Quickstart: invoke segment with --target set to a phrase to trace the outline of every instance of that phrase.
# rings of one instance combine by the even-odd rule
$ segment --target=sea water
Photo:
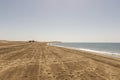
[[[120,43],[55,43],[54,45],[66,47],[70,47],[68,48],[72,47],[70,48],[76,48],[82,50],[90,51],[100,53],[109,54],[116,55],[120,57]]]

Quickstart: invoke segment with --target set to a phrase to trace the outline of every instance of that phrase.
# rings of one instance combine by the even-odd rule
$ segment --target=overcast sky
[[[120,42],[120,0],[0,0],[0,39],[3,40],[27,40],[32,39],[40,41],[49,41],[53,40],[69,42],[104,42]]]

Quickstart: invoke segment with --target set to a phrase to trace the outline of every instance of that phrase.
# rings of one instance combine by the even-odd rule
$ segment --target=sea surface
[[[89,51],[102,53],[107,54],[111,54],[115,55],[113,54],[120,56],[120,43],[55,43],[54,45],[65,47],[74,48],[78,49],[83,50]]]

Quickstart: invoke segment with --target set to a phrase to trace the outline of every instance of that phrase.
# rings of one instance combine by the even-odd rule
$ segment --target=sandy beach
[[[9,46],[6,43],[5,45],[3,44],[0,46],[7,46],[9,47],[0,47],[0,80],[120,80],[120,59],[118,58],[107,57],[102,55],[97,54],[93,54],[90,52],[81,50],[81,51],[65,48],[47,45],[46,43],[40,43],[36,42],[32,43],[29,43],[25,42],[27,43],[16,44],[14,47],[13,44],[9,44]]]

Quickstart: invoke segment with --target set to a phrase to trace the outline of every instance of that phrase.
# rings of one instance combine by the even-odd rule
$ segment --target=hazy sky
[[[64,41],[69,41],[76,42],[74,41],[81,42],[108,42],[120,42],[120,0],[0,0],[0,39],[3,40],[27,40],[32,39],[42,41],[49,41],[53,40]]]

